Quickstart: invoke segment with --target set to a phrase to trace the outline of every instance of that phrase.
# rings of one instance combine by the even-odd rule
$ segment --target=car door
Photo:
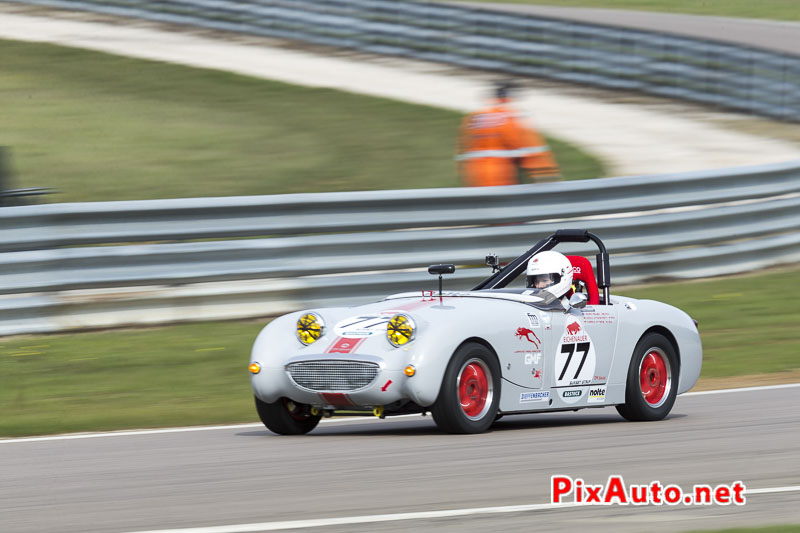
[[[614,355],[614,348],[617,334],[618,318],[615,306],[597,306],[578,309],[573,308],[564,313],[551,313],[552,341],[553,350],[548,350],[548,376],[553,390],[554,406],[588,406],[605,403],[605,386]]]

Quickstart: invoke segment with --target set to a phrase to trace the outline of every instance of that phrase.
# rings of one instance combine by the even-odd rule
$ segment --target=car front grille
[[[379,370],[378,364],[369,362],[349,361],[312,361],[291,363],[286,366],[287,371],[294,382],[300,387],[314,391],[325,392],[352,392],[363,388],[371,384],[375,379]]]

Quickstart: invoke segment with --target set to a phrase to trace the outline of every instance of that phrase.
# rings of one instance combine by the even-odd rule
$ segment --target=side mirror
[[[576,293],[571,296],[569,300],[569,304],[571,308],[579,309],[583,309],[587,304],[588,298],[586,294],[580,293]]]
[[[436,274],[440,275],[445,274],[450,274],[455,272],[455,264],[438,264],[436,265],[432,265],[428,267],[429,274]]]
[[[429,274],[438,274],[439,286],[439,291],[440,303],[442,300],[442,274],[451,274],[455,272],[455,264],[436,264],[428,267]]]

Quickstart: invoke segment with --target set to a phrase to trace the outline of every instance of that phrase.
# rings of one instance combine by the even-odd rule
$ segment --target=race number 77
[[[561,353],[564,353],[568,355],[566,362],[559,376],[558,381],[562,380],[570,364],[573,355],[576,351],[582,353],[581,361],[572,379],[577,379],[588,355],[590,346],[590,342],[582,342],[577,344],[571,343],[562,345]]]

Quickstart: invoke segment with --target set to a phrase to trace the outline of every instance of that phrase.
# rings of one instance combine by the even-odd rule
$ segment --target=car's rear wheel
[[[495,355],[485,346],[479,343],[471,342],[464,344],[456,350],[446,369],[437,400],[430,410],[439,429],[451,433],[478,433],[486,431],[496,419],[500,395],[500,367]]]
[[[313,415],[309,405],[297,403],[287,398],[281,398],[271,403],[264,402],[256,397],[255,402],[258,414],[261,420],[270,431],[282,435],[298,435],[308,433],[317,426],[321,418],[321,414]]]
[[[652,421],[664,419],[674,406],[678,386],[679,364],[675,348],[667,338],[657,333],[646,334],[637,344],[629,367],[626,388],[626,401],[624,405],[618,405],[617,410],[625,418],[632,421]]]

